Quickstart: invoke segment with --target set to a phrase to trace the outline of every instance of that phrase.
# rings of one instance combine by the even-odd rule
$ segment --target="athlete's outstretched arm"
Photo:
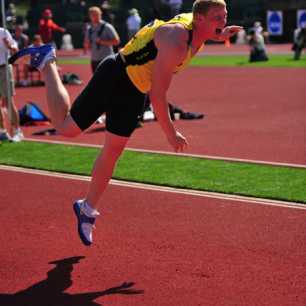
[[[155,44],[158,50],[158,53],[154,63],[152,75],[152,86],[149,95],[157,118],[169,142],[173,147],[176,152],[183,151],[187,143],[186,138],[176,131],[169,114],[167,98],[166,96],[170,85],[175,68],[182,63],[186,56],[187,52],[187,46],[188,34],[186,30],[179,25],[168,25],[162,27],[156,31],[154,39]]]
[[[244,28],[240,26],[236,26],[234,25],[232,26],[227,26],[220,31],[220,33],[216,33],[216,35],[210,40],[219,41],[224,41],[235,35]]]

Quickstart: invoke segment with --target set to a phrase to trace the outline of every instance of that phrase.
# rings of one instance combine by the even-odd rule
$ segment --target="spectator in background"
[[[66,31],[65,28],[61,27],[55,23],[52,19],[53,15],[52,16],[52,11],[49,9],[45,9],[42,14],[42,17],[39,22],[39,29],[38,31],[41,36],[43,43],[47,44],[48,43],[52,43],[55,47],[55,43],[53,37],[53,32],[56,31],[64,33]]]
[[[294,32],[294,36],[292,49],[294,52],[294,60],[299,60],[303,50],[306,46],[306,25],[302,28],[297,28]]]
[[[32,43],[30,46],[31,47],[39,47],[43,45],[43,41],[41,35],[37,34],[33,36]]]
[[[101,9],[103,16],[104,21],[105,21],[113,25],[114,25],[115,17],[111,10],[112,8],[108,1],[103,1],[103,3],[101,5]]]
[[[249,61],[252,62],[264,61],[268,61],[268,57],[266,51],[263,35],[261,33],[257,32],[256,33],[254,29],[251,29],[248,36],[248,40],[250,48],[250,54]]]
[[[126,21],[128,33],[128,38],[129,40],[137,33],[141,26],[141,18],[138,13],[138,10],[135,8],[131,8],[133,9],[129,10],[129,16]]]
[[[15,4],[13,3],[9,3],[8,6],[7,10],[5,11],[7,26],[8,30],[11,31],[15,28],[14,27],[16,20],[17,16],[15,15],[17,14]]]
[[[15,29],[13,36],[13,39],[17,42],[18,48],[18,49],[22,49],[28,47],[29,41],[29,36],[24,33],[23,32],[23,27],[21,25],[17,25],[16,24]]]
[[[264,31],[264,27],[263,29],[262,25],[260,21],[255,21],[252,29],[250,29],[255,31],[255,33],[256,33],[263,36],[265,44],[266,43],[270,42],[269,41],[269,36],[268,32]]]
[[[110,55],[114,54],[113,47],[119,45],[120,39],[118,34],[113,26],[109,23],[102,20],[102,12],[100,8],[95,6],[89,8],[88,12],[89,12],[90,23],[85,32],[85,36],[83,45],[85,55],[89,49],[90,50],[91,56],[91,65],[92,73],[94,73],[99,63],[105,58]]]
[[[6,70],[6,62],[9,52],[15,53],[18,49],[17,43],[13,39],[10,33],[4,28],[0,27],[0,99],[0,140],[10,140],[16,142],[20,142],[23,138],[23,134],[20,128],[18,112],[13,99],[13,95],[15,94],[14,87],[14,81],[13,77],[12,68],[10,64],[8,67],[8,73]],[[12,137],[9,135],[5,126],[5,118],[8,123],[10,121]],[[9,105],[9,98],[11,98],[12,105],[11,106],[11,117],[8,111]]]
[[[6,11],[6,17],[16,18],[16,9],[15,4],[11,2],[11,3],[8,4],[8,7]]]
[[[18,49],[22,49],[28,47],[29,43],[29,37],[25,34],[23,32],[23,27],[20,25],[16,25],[14,31],[13,38],[16,42],[18,47]],[[17,85],[26,86],[27,86],[27,66],[28,65],[21,62],[16,64],[15,63],[16,81]],[[21,79],[23,75],[24,79]]]
[[[235,43],[239,45],[242,45],[247,44],[247,37],[246,32],[243,28],[241,31],[237,33],[236,39]]]
[[[253,30],[254,30],[256,34],[263,34],[263,28],[260,21],[255,21],[257,22],[254,22]]]
[[[40,74],[40,72],[30,66],[29,63],[25,63],[24,66],[24,79],[22,83],[22,86],[26,86],[30,85],[29,78],[29,74],[34,71]],[[32,40],[32,44],[28,47],[38,47],[43,45],[43,42],[41,36],[38,34],[34,35],[34,36]]]

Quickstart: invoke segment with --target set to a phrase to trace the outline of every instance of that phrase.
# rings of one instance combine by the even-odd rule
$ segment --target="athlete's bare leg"
[[[112,175],[116,163],[124,149],[128,141],[129,137],[124,137],[113,134],[109,132],[106,132],[105,142],[103,150],[97,158],[95,162],[94,167],[92,173],[92,177],[86,199],[92,208],[97,209],[98,205],[98,202],[107,186]]]
[[[14,129],[16,129],[20,127],[20,123],[18,111],[13,98],[12,99],[12,111],[11,124]]]
[[[18,111],[14,102],[14,100],[12,96],[11,113],[12,114],[9,114],[8,107],[8,98],[3,98],[1,103],[0,101],[0,129],[4,129],[5,127],[5,117],[6,119],[6,123],[9,124],[8,129],[9,130],[13,133],[14,131],[20,127]],[[1,105],[2,102],[2,107]]]
[[[89,246],[93,243],[92,233],[96,217],[100,215],[98,209],[98,203],[106,188],[111,178],[116,163],[124,149],[129,138],[116,135],[106,131],[105,144],[103,150],[97,158],[93,168],[91,181],[85,201],[81,200],[76,201],[73,206],[78,222],[78,233],[81,240],[85,245]]]
[[[4,129],[5,127],[4,119],[4,115],[3,114],[4,110],[1,104],[1,99],[0,101],[0,129]]]
[[[69,95],[59,76],[55,62],[48,62],[42,71],[45,80],[47,93],[47,98],[51,119],[57,130],[62,134],[66,136],[76,136],[82,132],[73,120],[69,114],[71,104]],[[92,208],[97,208],[99,199],[100,199],[111,178],[115,165],[123,150],[129,138],[116,135],[109,132],[106,132],[105,142],[103,150],[96,160],[92,173],[92,178],[86,199]]]
[[[64,136],[73,137],[81,133],[81,130],[74,121],[69,114],[71,104],[69,95],[60,78],[57,68],[56,63],[54,61],[46,63],[46,64],[42,71],[45,80],[47,93],[47,99],[51,120],[58,132]]]
[[[12,127],[15,129],[19,128],[20,124],[19,123],[19,117],[17,109],[15,104],[14,101],[13,97],[12,97],[11,111],[12,111],[10,120],[9,120]],[[3,98],[4,106],[6,109],[8,114],[8,100],[7,98]],[[10,116],[9,113],[8,115]]]

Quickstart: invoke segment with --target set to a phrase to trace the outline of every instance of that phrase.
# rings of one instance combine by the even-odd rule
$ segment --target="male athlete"
[[[42,72],[45,78],[48,104],[52,121],[58,131],[63,135],[70,137],[76,136],[91,126],[102,113],[106,112],[106,129],[105,144],[103,150],[97,158],[93,169],[91,182],[85,199],[76,201],[73,206],[78,222],[78,232],[83,243],[88,246],[92,244],[92,232],[96,217],[99,216],[98,203],[112,175],[116,163],[134,130],[143,111],[145,94],[149,94],[152,103],[159,123],[170,144],[177,153],[183,151],[187,145],[187,141],[183,135],[177,131],[171,120],[168,109],[167,93],[173,74],[186,66],[190,60],[207,40],[224,41],[242,29],[237,26],[226,26],[227,16],[226,4],[224,0],[196,0],[193,5],[192,13],[181,14],[166,22],[157,20],[144,27],[114,56],[108,57],[98,66],[97,70],[87,86],[71,106],[69,96],[60,79],[55,62],[55,52],[53,47],[49,45],[21,50],[16,56],[11,58],[11,62],[24,55],[31,54],[31,64]]]

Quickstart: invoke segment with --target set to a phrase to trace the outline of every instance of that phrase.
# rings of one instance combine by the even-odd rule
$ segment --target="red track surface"
[[[306,301],[306,243],[305,210],[272,207],[152,191],[110,186],[104,198],[103,215],[97,224],[95,235],[95,245],[89,249],[82,246],[78,240],[71,204],[74,199],[83,195],[86,189],[86,182],[4,171],[0,170],[0,186],[4,192],[0,193],[1,212],[0,261],[0,306],[35,306],[50,305],[55,306],[136,305],[157,306],[236,305],[303,306]],[[79,263],[73,265],[67,261],[56,266],[48,262],[73,256],[86,256]],[[124,282],[136,282],[128,289],[107,289],[119,286]],[[140,295],[128,290],[145,290]]]
[[[305,89],[306,69],[287,69],[283,68],[273,69],[247,68],[190,68],[175,78],[169,94],[170,99],[188,111],[204,112],[207,116],[204,120],[192,121],[177,121],[177,126],[189,139],[190,147],[187,153],[269,161],[278,162],[306,164],[306,123],[305,119],[306,107],[306,93]],[[157,123],[153,122],[136,131],[129,143],[129,147],[153,150],[171,150]],[[36,101],[47,112],[44,88],[19,88],[16,97],[20,108],[26,101]],[[102,144],[104,140],[104,132],[85,133],[71,140],[60,136],[39,136],[44,139],[63,140],[84,143]],[[86,84],[90,75],[89,67],[85,65],[72,66],[64,65],[63,72],[77,72]],[[81,91],[82,86],[70,86],[69,91],[73,98]],[[33,131],[44,129],[44,127],[34,128],[25,128],[25,134],[30,137]]]

